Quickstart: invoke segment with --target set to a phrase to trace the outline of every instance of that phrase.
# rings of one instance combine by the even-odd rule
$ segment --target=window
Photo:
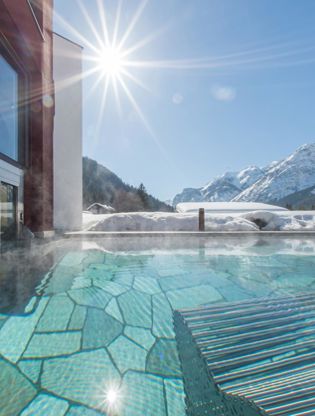
[[[2,56],[0,56],[0,152],[12,159],[18,161],[19,153],[19,114],[18,107],[18,74]]]
[[[8,239],[15,238],[17,229],[17,193],[17,188],[4,182],[0,182],[0,239]]]

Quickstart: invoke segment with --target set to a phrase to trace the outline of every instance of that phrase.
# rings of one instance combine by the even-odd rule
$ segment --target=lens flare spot
[[[52,97],[53,96],[51,96],[47,94],[46,93],[43,97],[43,104],[46,108],[50,108],[53,107],[54,103],[54,101]]]

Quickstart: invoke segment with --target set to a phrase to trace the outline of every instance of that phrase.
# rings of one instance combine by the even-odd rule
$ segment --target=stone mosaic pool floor
[[[276,255],[272,256],[211,256],[184,254],[117,255],[96,250],[68,252],[43,280],[36,293],[30,300],[23,315],[0,315],[0,415],[45,416],[95,416],[99,415],[146,416],[164,416],[185,415],[183,386],[172,321],[172,313],[174,309],[261,296],[294,293],[315,288],[315,256]],[[108,393],[114,391],[117,395],[115,402],[110,400]]]

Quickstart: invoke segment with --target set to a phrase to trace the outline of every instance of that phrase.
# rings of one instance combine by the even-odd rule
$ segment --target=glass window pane
[[[0,58],[0,152],[13,159],[18,161],[18,74],[1,55]]]
[[[11,185],[0,182],[0,234],[1,238],[14,238],[16,233],[16,208],[15,187]]]

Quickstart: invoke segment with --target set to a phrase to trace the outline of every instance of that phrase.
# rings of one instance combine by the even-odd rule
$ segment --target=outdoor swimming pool
[[[53,265],[48,272],[31,280],[27,275],[28,285],[32,288],[26,296],[16,292],[12,304],[0,305],[0,415],[37,415],[68,416],[81,415],[90,416],[103,415],[185,415],[184,392],[173,326],[173,310],[221,302],[280,295],[291,295],[315,289],[315,239],[254,238],[241,240],[237,238],[211,240],[198,238],[162,240],[153,237],[138,239],[129,238],[76,242],[64,241],[45,254],[51,256]],[[37,262],[45,261],[39,250]],[[23,274],[24,267],[20,265],[19,273]]]

